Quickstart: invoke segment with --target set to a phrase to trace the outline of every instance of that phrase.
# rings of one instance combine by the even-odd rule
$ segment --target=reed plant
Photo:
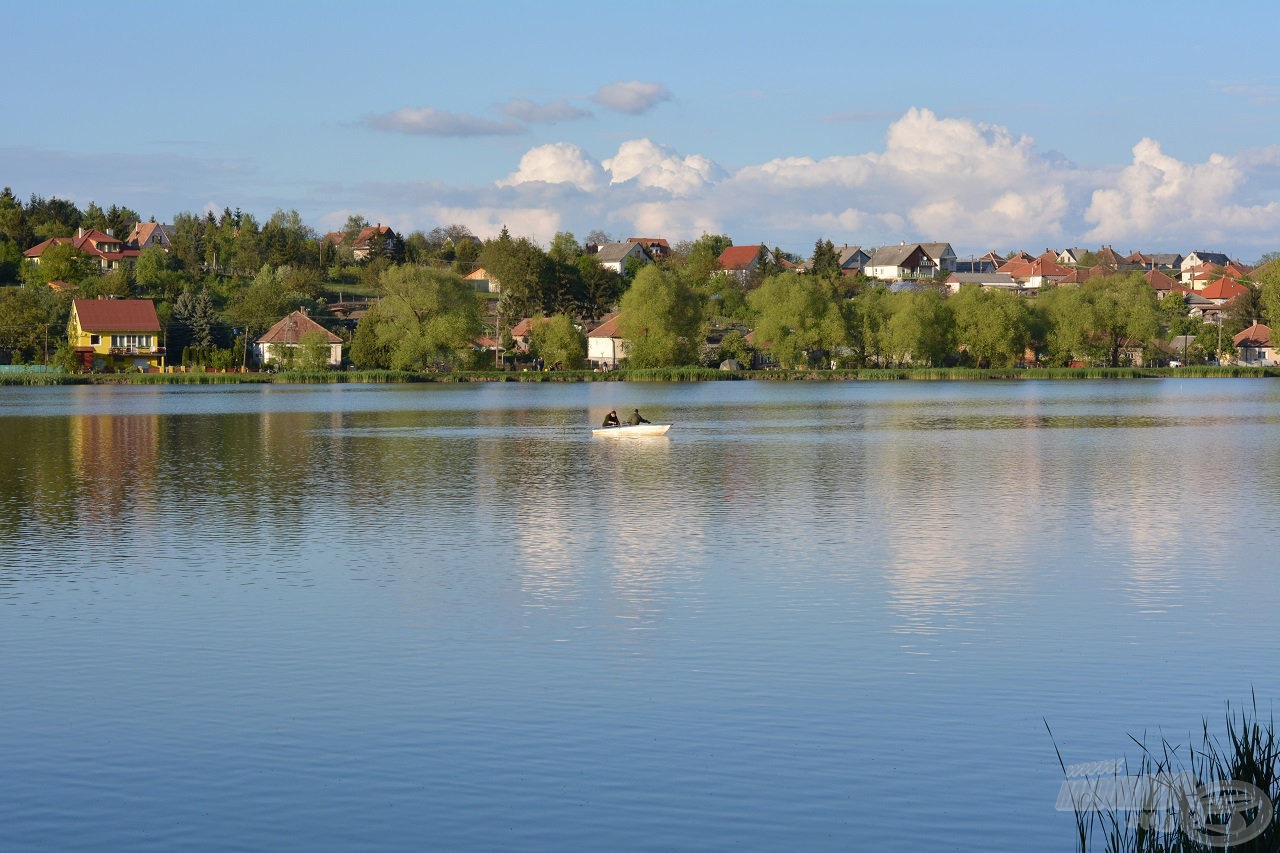
[[[1131,773],[1121,777],[1117,769],[1114,781],[1105,776],[1071,780],[1075,791],[1088,791],[1090,782],[1098,784],[1096,790],[1109,792],[1131,784],[1134,777],[1157,781],[1145,791],[1165,791],[1147,812],[1093,801],[1087,808],[1073,796],[1076,849],[1082,853],[1099,849],[1108,853],[1185,853],[1229,850],[1233,853],[1274,853],[1280,849],[1280,744],[1273,714],[1262,720],[1255,695],[1250,706],[1235,711],[1227,704],[1224,736],[1211,733],[1209,721],[1204,719],[1199,737],[1189,736],[1187,744],[1175,744],[1163,737],[1154,745],[1130,735],[1139,750],[1135,764],[1121,762]],[[1266,796],[1256,800],[1239,791],[1242,781]],[[1201,797],[1180,787],[1180,780],[1193,779]],[[1065,776],[1070,773],[1055,742],[1054,747]],[[1228,805],[1217,815],[1209,805]],[[1144,790],[1140,785],[1127,790]]]

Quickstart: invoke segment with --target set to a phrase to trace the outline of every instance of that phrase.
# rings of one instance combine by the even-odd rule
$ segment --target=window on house
[[[90,335],[90,344],[95,346],[101,343],[100,335],[93,334],[95,335]]]

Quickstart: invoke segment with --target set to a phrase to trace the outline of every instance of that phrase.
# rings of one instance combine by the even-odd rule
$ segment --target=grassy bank
[[[1233,366],[1193,366],[1174,368],[1041,368],[1019,369],[920,368],[828,370],[773,370],[730,372],[701,367],[689,367],[619,370],[603,373],[588,371],[523,372],[463,371],[443,373],[421,373],[385,370],[343,371],[288,371],[277,374],[253,373],[98,374],[0,373],[0,386],[103,385],[186,385],[279,383],[310,384],[350,383],[371,384],[426,382],[439,383],[484,382],[679,382],[741,380],[784,381],[964,381],[1177,378],[1280,377],[1280,367],[1256,368]]]

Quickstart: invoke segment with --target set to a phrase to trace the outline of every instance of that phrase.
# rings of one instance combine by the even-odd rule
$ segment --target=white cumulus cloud
[[[1214,153],[1204,163],[1187,163],[1165,153],[1158,142],[1146,137],[1133,147],[1133,161],[1120,172],[1113,185],[1097,189],[1085,214],[1086,221],[1094,225],[1087,237],[1100,240],[1138,239],[1159,235],[1193,241],[1218,240],[1247,233],[1261,234],[1280,226],[1280,202],[1251,205],[1239,201],[1248,177],[1241,164],[1248,162],[1265,168],[1271,158],[1262,151],[1251,152],[1248,158],[1235,158]]]
[[[594,189],[601,185],[603,177],[600,166],[577,145],[565,142],[536,146],[522,156],[517,170],[498,182],[498,186],[512,186],[532,182],[542,182],[554,184],[567,184],[586,190]]]
[[[601,166],[611,174],[611,184],[634,182],[637,187],[662,189],[676,196],[690,195],[708,185],[722,173],[719,167],[711,160],[700,155],[681,156],[671,148],[657,144],[646,138],[622,142],[615,157],[603,161]]]

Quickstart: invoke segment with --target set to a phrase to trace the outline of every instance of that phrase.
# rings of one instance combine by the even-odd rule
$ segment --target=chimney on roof
[[[77,230],[77,239],[84,236],[84,228],[80,226]]]

